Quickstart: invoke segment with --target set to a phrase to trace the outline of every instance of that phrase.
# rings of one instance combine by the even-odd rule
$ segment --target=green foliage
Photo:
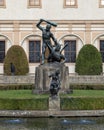
[[[48,99],[44,98],[29,99],[2,99],[1,97],[0,102],[0,110],[47,110],[48,108]]]
[[[60,100],[61,102],[60,107],[61,105],[61,110],[99,110],[104,109],[104,91],[102,90],[74,90],[72,94],[62,94],[61,96],[61,100]]]
[[[104,98],[104,91],[102,90],[74,90],[72,94],[70,94],[70,96],[77,97],[94,97],[96,98],[99,97],[97,98],[102,97]],[[67,96],[69,96],[68,94]]]
[[[104,90],[104,84],[70,84],[70,88],[73,90],[74,89],[78,89],[81,90],[79,89],[88,90]]]
[[[22,90],[33,89],[34,88],[34,84],[0,84],[0,90]]]
[[[17,45],[13,45],[8,51],[4,60],[4,74],[9,75],[11,75],[10,63],[13,63],[15,67],[15,75],[24,75],[28,73],[29,71],[29,69],[27,57],[25,52],[21,46]]]
[[[38,95],[32,94],[31,90],[10,90],[6,91],[0,91],[0,110],[47,110],[48,108],[48,96],[46,95]]]
[[[32,91],[30,90],[3,90],[1,91],[0,92],[0,100],[1,98],[6,99],[6,98],[9,99],[29,99],[42,98],[47,98],[50,96],[46,94],[32,94]]]
[[[67,98],[63,97],[65,98],[61,98],[61,110],[99,110],[104,109],[104,97],[71,97]]]
[[[84,45],[80,51],[76,60],[75,71],[80,75],[100,75],[102,72],[102,60],[100,52],[98,52],[97,48],[90,44],[86,44],[88,45]]]

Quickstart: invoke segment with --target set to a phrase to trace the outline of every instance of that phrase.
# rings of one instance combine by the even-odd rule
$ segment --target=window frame
[[[39,52],[40,54],[40,59],[41,57],[41,40],[29,40],[28,45],[29,51],[28,55],[29,59],[29,63],[39,63],[41,62],[41,58],[40,61],[32,61],[30,62],[30,47],[29,49],[30,45],[29,46],[30,42],[35,42],[33,43],[38,42],[40,43],[39,47],[40,45],[40,52]],[[38,51],[34,50],[35,51],[31,51],[31,52],[35,53],[38,52]]]
[[[77,0],[75,0],[75,4],[73,5],[66,5],[66,0],[64,0],[64,2],[63,7],[66,8],[77,8],[78,7],[77,2]]]
[[[75,41],[75,51],[70,50],[70,51],[66,51],[67,52],[71,54],[72,53],[75,52],[75,61],[73,61],[70,59],[70,61],[66,61],[65,63],[75,63],[76,62],[76,54],[77,54],[77,44],[76,43],[77,43],[77,40],[73,39],[73,40],[66,39],[64,40],[64,44],[65,44],[65,41],[69,41],[69,42],[72,41],[72,42]],[[65,55],[65,49],[64,49],[64,55]],[[66,57],[67,58],[67,57]],[[71,57],[70,58],[71,58]]]
[[[104,8],[104,5],[101,4],[101,1],[103,0],[99,0],[99,8]]]
[[[3,0],[3,4],[0,4],[0,8],[6,8],[6,2],[7,1]]]
[[[101,41],[103,41],[104,43],[104,39],[100,39],[99,42],[99,50],[101,54],[103,64],[104,62],[104,60],[102,56],[102,53],[104,53],[104,49],[102,52],[101,47]]]
[[[41,0],[39,0],[39,5],[35,5],[34,3],[34,5],[30,5],[30,0],[28,0],[28,8],[41,8],[42,7]]]
[[[0,40],[0,42],[3,42],[4,46],[4,50],[0,50],[0,54],[2,51],[4,54],[4,58],[2,59],[0,59],[0,63],[3,63],[4,62],[5,54],[6,48],[5,50],[6,44],[5,40]]]

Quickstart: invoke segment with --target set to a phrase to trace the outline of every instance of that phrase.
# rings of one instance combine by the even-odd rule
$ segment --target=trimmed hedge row
[[[37,98],[35,99],[0,99],[0,110],[48,110],[48,98]]]
[[[0,90],[19,90],[32,89],[34,88],[34,84],[0,84]]]
[[[70,84],[70,88],[73,90],[74,89],[76,89],[81,90],[79,89],[88,90],[104,90],[104,84]]]
[[[99,98],[93,97],[73,97],[67,98],[63,97],[65,98],[61,98],[60,102],[60,106],[61,110],[100,110],[104,109],[104,97],[97,97]],[[0,110],[46,110],[50,109],[48,107],[48,98],[44,98],[28,99],[2,99],[1,97],[0,102]]]
[[[23,90],[34,89],[34,87],[35,89],[34,84],[0,84],[0,90]],[[104,84],[70,84],[70,88],[71,90],[76,89],[81,90],[79,89],[88,90],[104,90]]]
[[[104,109],[104,97],[96,97],[98,98],[94,97],[71,97],[67,98],[63,97],[65,98],[61,98],[60,102],[61,101],[60,107],[61,105],[61,110],[100,110]]]

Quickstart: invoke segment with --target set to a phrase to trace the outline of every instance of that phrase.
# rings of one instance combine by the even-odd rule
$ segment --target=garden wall
[[[95,76],[69,76],[69,83],[72,84],[104,84],[104,76],[103,75],[97,76],[99,75]]]
[[[1,75],[0,78],[0,84],[34,84],[35,80],[35,76],[31,75],[23,76],[5,76]],[[104,76],[100,75],[102,76],[69,76],[69,84],[104,84]]]
[[[35,76],[0,76],[0,84],[34,84],[35,78]]]

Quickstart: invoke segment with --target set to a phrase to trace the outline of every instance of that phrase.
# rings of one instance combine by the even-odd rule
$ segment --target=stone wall
[[[31,75],[27,75],[29,76],[0,76],[0,84],[34,84],[35,82],[35,76]],[[69,84],[82,84],[80,83],[85,84],[104,84],[104,76],[69,76]]]
[[[0,84],[34,84],[35,78],[35,76],[0,76]]]
[[[104,84],[104,76],[100,75],[101,76],[96,75],[98,76],[69,76],[69,83],[72,84]]]

